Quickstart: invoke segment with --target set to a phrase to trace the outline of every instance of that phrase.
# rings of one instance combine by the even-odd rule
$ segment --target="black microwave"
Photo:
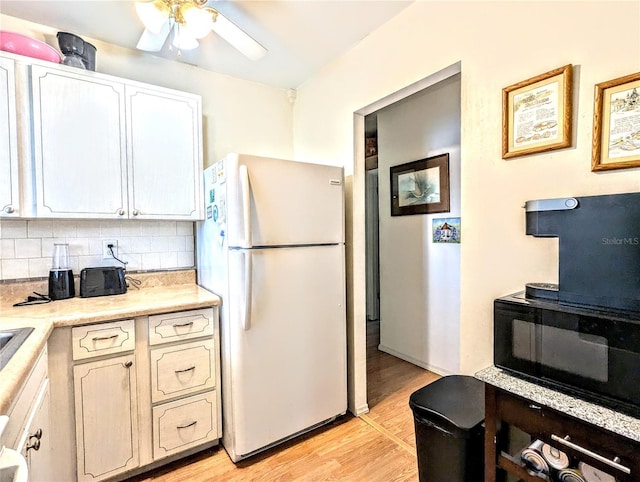
[[[494,365],[543,385],[576,395],[589,401],[640,417],[640,313],[588,308],[564,304],[557,301],[527,298],[523,291],[494,300]]]

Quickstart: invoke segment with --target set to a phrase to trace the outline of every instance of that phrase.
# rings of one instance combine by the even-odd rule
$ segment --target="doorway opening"
[[[453,354],[442,366],[432,363],[429,357],[429,329],[418,332],[411,326],[404,326],[397,322],[404,314],[394,315],[394,303],[388,300],[402,297],[420,284],[428,299],[432,275],[429,271],[430,256],[440,257],[443,253],[429,253],[432,216],[405,216],[398,218],[390,216],[389,167],[437,154],[441,151],[454,151],[457,181],[453,179],[452,195],[457,197],[457,202],[452,203],[452,211],[441,216],[459,215],[459,198],[460,62],[356,112],[356,141],[363,149],[357,149],[354,173],[354,201],[361,199],[362,214],[365,220],[363,238],[360,242],[364,252],[360,265],[354,258],[354,266],[361,265],[362,272],[354,271],[355,278],[361,276],[366,292],[366,297],[353,297],[365,305],[353,311],[365,315],[359,320],[354,318],[354,332],[360,331],[365,349],[358,352],[358,347],[354,345],[354,358],[361,356],[366,360],[365,383],[363,387],[356,386],[356,401],[359,395],[364,397],[364,405],[369,409],[382,402],[384,393],[403,388],[398,384],[404,377],[426,374],[424,380],[432,381],[437,377],[424,369],[443,375],[458,372],[458,319],[448,338]],[[395,265],[402,265],[406,247],[390,248],[389,244],[402,231],[417,239],[417,250],[407,262],[418,267],[412,274],[413,278],[401,279],[394,274]],[[423,107],[408,107],[409,118],[405,120],[407,108],[414,100],[452,82],[451,77],[457,84],[454,113],[450,115],[438,111],[443,108],[437,100],[443,93],[448,94],[451,90],[437,92],[431,96],[426,114]],[[432,307],[425,304],[411,308],[426,314]],[[396,343],[398,336],[409,341],[406,349]],[[367,392],[368,380],[372,380],[377,392]],[[390,382],[387,387],[380,384],[380,376],[386,376]],[[357,241],[354,237],[353,257],[358,257]],[[358,202],[354,202],[354,219],[358,216]],[[453,289],[459,297],[459,286],[453,282]],[[433,118],[421,125],[420,117]],[[454,296],[450,298],[459,310],[459,303]],[[454,140],[448,131],[455,131]]]

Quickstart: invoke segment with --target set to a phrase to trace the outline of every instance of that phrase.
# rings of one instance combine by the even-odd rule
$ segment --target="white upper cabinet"
[[[200,104],[199,97],[128,85],[126,89],[128,181],[130,216],[141,219],[199,219],[201,212],[201,175]]]
[[[15,79],[15,64],[13,60],[5,58],[0,58],[0,119],[0,175],[0,213],[0,217],[11,217],[20,215],[19,202],[18,148],[17,131]]]
[[[63,66],[31,65],[31,94],[35,191],[35,217],[191,220],[202,219],[202,181],[201,100],[199,96]]]
[[[126,149],[124,99],[124,85],[103,79],[34,65],[31,69],[32,85],[33,140],[35,171],[36,211],[37,217],[104,218],[127,217]]]

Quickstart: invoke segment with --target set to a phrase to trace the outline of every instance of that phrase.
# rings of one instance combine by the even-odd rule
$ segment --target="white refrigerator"
[[[331,420],[347,411],[343,169],[338,167],[235,154],[230,154],[204,171],[206,219],[197,223],[196,246],[198,284],[221,297],[221,349],[223,444],[232,460],[236,462]]]

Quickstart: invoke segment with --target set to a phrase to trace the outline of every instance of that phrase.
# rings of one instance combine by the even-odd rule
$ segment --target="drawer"
[[[214,334],[214,308],[203,309],[149,316],[149,345],[156,345],[168,342],[190,339],[199,337],[210,336]]]
[[[129,319],[106,323],[81,326],[72,328],[72,332],[73,360],[79,360],[99,356],[135,350],[135,340],[134,319]]]
[[[157,402],[207,389],[215,388],[215,352],[213,339],[152,349],[150,354],[151,364],[151,372],[152,402]]]
[[[154,461],[167,456],[210,441],[214,441],[218,438],[216,392],[212,391],[199,395],[191,396],[180,400],[163,404],[153,408],[153,451]]]

